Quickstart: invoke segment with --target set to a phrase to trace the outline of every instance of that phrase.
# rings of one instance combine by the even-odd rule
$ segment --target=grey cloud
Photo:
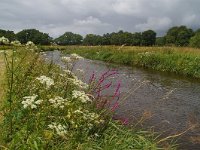
[[[168,28],[177,25],[186,25],[193,28],[197,28],[200,27],[200,9],[198,8],[200,4],[199,0],[150,0],[76,0],[0,0],[0,28],[17,31],[27,28],[36,28],[44,32],[50,33],[50,35],[55,37],[60,35],[67,31],[75,32],[84,35],[88,33],[103,34],[103,33],[116,31],[120,29],[131,32],[143,31],[149,29],[153,29],[160,35],[164,33]]]

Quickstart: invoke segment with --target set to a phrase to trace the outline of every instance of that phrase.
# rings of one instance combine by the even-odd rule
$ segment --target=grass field
[[[65,53],[77,53],[82,56],[91,59],[95,59],[104,61],[112,63],[122,64],[130,66],[136,66],[140,67],[147,68],[163,72],[167,72],[174,73],[180,75],[192,77],[196,78],[200,78],[200,49],[198,49],[183,47],[142,47],[120,46],[122,47],[116,46],[67,46],[65,47],[62,46],[58,47],[42,47],[43,50],[52,50],[56,49],[61,50]]]

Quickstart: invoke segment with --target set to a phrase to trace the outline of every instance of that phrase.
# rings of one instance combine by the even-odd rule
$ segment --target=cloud
[[[142,31],[150,29],[159,30],[166,29],[170,27],[172,22],[170,18],[166,17],[160,18],[155,18],[151,17],[147,19],[147,22],[140,24],[135,25],[135,29],[139,29],[137,30]]]
[[[36,28],[44,32],[50,33],[51,36],[55,37],[60,35],[67,31],[83,34],[84,35],[88,33],[101,34],[108,32],[112,32],[121,29],[131,32],[143,31],[144,30],[151,29],[155,30],[159,34],[164,34],[169,27],[181,25],[187,25],[192,28],[200,28],[200,8],[199,10],[200,0],[191,0],[193,1],[184,0],[135,0],[62,0],[1,0],[0,15],[0,28],[10,30],[18,31],[27,28]]]

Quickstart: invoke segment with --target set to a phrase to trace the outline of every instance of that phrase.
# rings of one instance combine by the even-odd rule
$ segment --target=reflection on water
[[[84,70],[86,74],[84,80],[88,81],[91,74],[94,72],[98,75],[103,73],[109,69],[114,69],[118,71],[118,73],[114,79],[112,78],[109,80],[116,80],[121,82],[121,89],[120,89],[122,97],[125,95],[130,94],[130,95],[123,103],[117,111],[116,116],[124,117],[128,118],[130,123],[136,123],[143,113],[147,116],[151,116],[151,118],[145,121],[143,125],[147,128],[150,127],[155,127],[155,130],[163,132],[172,134],[186,130],[190,126],[195,124],[199,124],[200,114],[200,82],[195,80],[191,80],[184,78],[179,78],[178,76],[172,75],[141,69],[122,66],[116,66],[106,63],[99,61],[94,61],[85,59],[78,61],[74,69],[79,68]],[[184,136],[182,136],[180,141],[183,142],[181,149],[200,149],[200,133],[198,127],[186,133]],[[55,64],[63,65],[60,59],[60,51],[55,51],[53,52],[47,52],[45,57],[54,61]],[[148,81],[135,91],[134,91],[142,81]]]

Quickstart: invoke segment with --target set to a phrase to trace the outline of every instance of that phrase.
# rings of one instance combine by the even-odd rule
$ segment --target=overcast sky
[[[100,34],[121,30],[132,32],[143,31],[149,29],[153,29],[160,35],[164,34],[168,28],[178,25],[186,25],[194,29],[200,28],[200,0],[0,0],[0,29],[12,30],[16,32],[28,28],[35,28],[48,33],[53,37],[57,37],[67,31],[70,31],[84,35],[88,33]]]

